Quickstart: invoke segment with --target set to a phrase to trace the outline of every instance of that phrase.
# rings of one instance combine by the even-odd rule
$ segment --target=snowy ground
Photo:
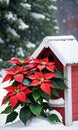
[[[41,130],[45,129],[43,130],[58,130],[56,129],[61,130],[75,130],[73,129],[78,130],[78,121],[72,122],[74,123],[70,126],[65,126],[61,123],[53,124],[49,123],[46,119],[40,118],[35,118],[29,121],[25,127],[22,122],[18,120],[15,122],[11,124],[5,125],[6,115],[5,114],[3,115],[0,114],[0,130],[10,130],[8,129],[15,130],[37,130],[35,129],[40,130],[41,128]],[[2,88],[7,86],[8,82],[1,84],[0,85],[0,113],[3,108],[4,110],[4,106],[1,106],[1,103],[3,96],[4,98],[5,92]],[[3,77],[5,73],[3,69],[0,73],[0,75],[1,73]],[[0,76],[0,84],[2,80],[2,79]]]

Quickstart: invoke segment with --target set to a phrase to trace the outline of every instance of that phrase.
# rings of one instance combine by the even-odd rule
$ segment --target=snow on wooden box
[[[53,106],[62,114],[63,118],[63,122],[64,120],[66,125],[71,125],[74,120],[78,120],[78,43],[74,36],[70,35],[67,36],[49,36],[44,38],[42,42],[36,50],[32,55],[31,57],[38,58],[43,58],[48,56],[49,57],[50,55],[50,59],[52,59],[55,63],[56,67],[62,72],[67,80],[64,82],[67,84],[68,88],[67,90],[63,91],[60,92],[60,97],[61,97],[65,100],[65,104],[63,105],[61,105]]]

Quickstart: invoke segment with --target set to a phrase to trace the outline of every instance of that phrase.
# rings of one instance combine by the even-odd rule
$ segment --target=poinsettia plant
[[[2,101],[2,105],[5,104],[7,104],[6,109],[1,112],[2,114],[6,113],[7,114],[6,123],[8,123],[14,121],[19,115],[19,119],[26,125],[27,121],[31,118],[35,116],[39,117],[42,116],[50,120],[51,121],[60,121],[56,114],[55,116],[55,114],[50,115],[46,113],[47,109],[50,110],[53,108],[48,103],[52,96],[53,95],[58,96],[59,94],[59,90],[63,90],[68,88],[67,87],[64,83],[64,79],[65,79],[61,72],[57,69],[54,62],[49,61],[49,59],[48,58],[40,59],[34,58],[30,58],[23,60],[21,60],[17,58],[13,58],[7,62],[11,62],[9,63],[13,64],[12,67],[6,70],[6,74],[2,82],[9,81],[10,85],[9,85],[4,88],[7,92],[7,93],[3,99]]]

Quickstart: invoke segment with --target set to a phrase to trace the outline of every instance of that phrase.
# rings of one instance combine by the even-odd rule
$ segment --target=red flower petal
[[[40,71],[44,69],[45,67],[45,65],[38,65],[38,67],[37,67]]]
[[[50,88],[54,88],[54,85],[51,83],[48,84],[52,87]]]
[[[56,74],[52,73],[47,73],[45,74],[44,75],[45,79],[50,79],[56,76]]]
[[[20,60],[16,58],[14,58],[10,60],[7,61],[14,64],[20,64]]]
[[[13,109],[15,107],[18,102],[18,100],[16,96],[16,95],[12,96],[10,98],[10,103]]]
[[[12,79],[12,75],[7,74],[4,78],[3,77],[2,83],[11,79]]]
[[[33,82],[29,85],[31,86],[35,86],[40,84],[41,82],[40,81],[36,79],[37,80],[31,81]]]
[[[27,87],[25,91],[24,89],[25,94],[27,94],[33,92],[29,89]]]
[[[9,86],[5,88],[3,88],[9,92],[13,93],[14,91],[15,86]]]
[[[18,92],[20,93],[16,94],[16,96],[19,101],[26,102],[26,96],[24,92]]]
[[[26,64],[32,61],[32,58],[28,58],[24,60],[24,64],[25,62]]]
[[[44,62],[48,63],[48,61],[49,63],[48,58],[44,58],[43,61]]]
[[[44,77],[42,72],[36,72],[35,70],[35,76],[38,80],[39,79]]]
[[[48,84],[49,83],[42,83],[40,87],[43,91],[49,95],[50,95],[51,92],[50,87]]]
[[[52,64],[48,64],[46,67],[49,71],[54,72],[55,67],[54,63],[50,63]]]
[[[34,75],[30,75],[27,77],[33,80],[36,79],[36,76]]]
[[[14,79],[18,82],[22,83],[22,82],[24,78],[23,74],[18,74],[14,76]]]
[[[11,68],[6,70],[8,74],[14,75],[16,71],[16,69],[15,68]]]
[[[22,90],[20,91],[24,91],[27,87],[22,85],[23,84],[18,84],[17,89]]]

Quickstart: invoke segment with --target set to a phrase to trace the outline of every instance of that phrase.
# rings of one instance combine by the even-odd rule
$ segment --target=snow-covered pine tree
[[[17,57],[27,57],[31,55],[31,54],[34,50],[35,45],[37,47],[44,37],[48,35],[55,35],[58,31],[56,30],[58,30],[57,26],[57,22],[54,16],[54,12],[57,8],[54,5],[56,0],[19,0],[0,0],[0,58],[4,61],[16,56]]]
[[[46,36],[56,35],[58,32],[57,19],[56,21],[55,14],[54,16],[56,9],[57,11],[57,7],[55,5],[56,0],[27,0],[28,4],[32,5],[31,6],[31,10],[30,10],[31,12],[29,17],[28,15],[27,21],[26,19],[28,26],[29,24],[29,27],[28,31],[26,35],[27,36],[29,41],[36,44],[37,45],[39,45],[43,38]]]
[[[29,27],[25,22],[25,18],[27,15],[29,10],[28,5],[24,9],[23,5],[26,3],[25,0],[0,0],[0,56],[3,60],[7,60],[14,56],[17,56],[19,51],[21,48],[21,46],[26,48],[25,43],[26,45],[26,39],[25,35],[27,30]],[[23,57],[23,52],[22,55]]]

